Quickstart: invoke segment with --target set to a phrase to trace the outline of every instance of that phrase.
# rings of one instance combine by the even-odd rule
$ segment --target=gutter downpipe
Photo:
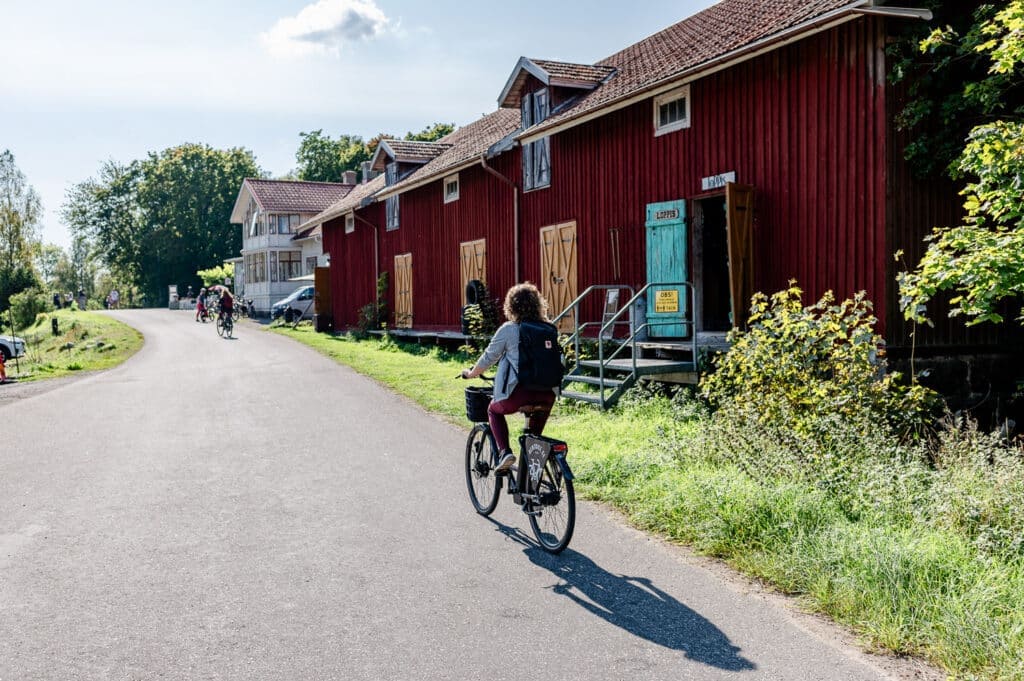
[[[513,238],[514,260],[514,283],[521,282],[520,271],[520,201],[519,188],[516,183],[499,172],[487,164],[486,154],[481,154],[480,162],[483,169],[503,182],[512,188],[513,194]]]

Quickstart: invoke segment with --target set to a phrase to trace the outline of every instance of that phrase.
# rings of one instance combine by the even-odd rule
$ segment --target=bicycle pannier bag
[[[524,320],[519,325],[519,363],[516,369],[518,384],[529,390],[548,390],[560,386],[564,374],[557,328],[548,322],[529,320]]]

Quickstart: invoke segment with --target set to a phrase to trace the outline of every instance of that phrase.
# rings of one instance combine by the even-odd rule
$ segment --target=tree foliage
[[[215,284],[225,285],[228,278],[233,279],[235,268],[233,263],[226,263],[218,266],[197,271],[196,275],[201,279],[203,287],[209,287]]]
[[[8,149],[0,153],[0,310],[6,309],[11,296],[37,283],[32,258],[38,238],[39,225],[42,209],[41,202],[35,190],[28,184],[25,176],[17,166],[13,154]]]
[[[426,127],[418,133],[408,132],[404,138],[408,141],[417,141],[434,142],[451,133],[456,129],[454,123],[436,123]]]
[[[914,271],[898,275],[902,307],[906,318],[928,323],[926,305],[940,291],[955,290],[950,314],[969,316],[968,324],[1004,321],[999,307],[1004,299],[1024,295],[1024,109],[1012,101],[1024,78],[1024,0],[1015,0],[998,11],[984,5],[977,15],[983,19],[959,42],[949,28],[936,31],[922,43],[922,50],[935,50],[954,41],[988,61],[988,77],[963,84],[962,99],[985,112],[1005,114],[1006,118],[974,126],[952,172],[966,181],[963,225],[933,229],[926,253]],[[1024,322],[1024,308],[1017,319]]]
[[[345,171],[358,171],[363,161],[370,160],[370,151],[360,136],[342,134],[336,140],[325,134],[320,130],[299,133],[301,140],[296,156],[298,167],[298,179],[308,181],[341,182]]]
[[[99,177],[79,184],[68,193],[63,210],[64,218],[75,234],[92,244],[100,258],[120,280],[138,288],[150,304],[166,301],[168,285],[175,284],[181,288],[198,284],[196,270],[218,265],[228,258],[237,256],[241,246],[241,231],[230,223],[230,214],[242,182],[246,177],[259,177],[261,173],[251,152],[240,148],[221,150],[198,144],[185,144],[150,154],[147,159],[125,165],[109,162],[102,167]]]

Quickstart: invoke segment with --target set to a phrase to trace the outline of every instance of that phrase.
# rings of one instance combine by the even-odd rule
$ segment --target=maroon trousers
[[[552,390],[529,390],[518,385],[507,399],[496,401],[492,401],[488,408],[488,420],[499,452],[509,449],[509,432],[505,415],[516,413],[523,406],[530,405],[542,405],[546,407],[545,412],[531,416],[528,420],[528,430],[535,435],[541,435],[556,397]]]

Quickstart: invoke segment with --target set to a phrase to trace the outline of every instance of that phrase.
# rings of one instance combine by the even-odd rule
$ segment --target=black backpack
[[[519,363],[516,369],[519,385],[531,390],[549,390],[560,386],[564,374],[557,328],[548,322],[536,320],[524,320],[519,323]]]

